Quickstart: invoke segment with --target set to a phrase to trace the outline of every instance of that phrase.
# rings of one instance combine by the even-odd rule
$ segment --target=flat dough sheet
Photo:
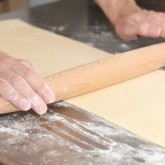
[[[118,125],[136,134],[157,144],[165,147],[165,72],[159,70],[143,76],[100,90],[84,95],[71,99],[65,101],[93,113]],[[28,59],[32,62],[35,69],[38,70],[40,75],[44,77],[67,69],[104,58],[108,56],[111,57],[112,55],[81,43],[40,29],[27,24],[19,20],[0,21],[0,50],[4,51],[15,57]]]

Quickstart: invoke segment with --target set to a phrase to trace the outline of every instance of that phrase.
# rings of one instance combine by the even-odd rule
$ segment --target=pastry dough
[[[81,96],[72,99],[66,100],[68,102],[95,114],[108,120],[138,135],[162,146],[165,146],[165,76],[165,72],[161,71],[157,71],[146,75],[104,89]],[[107,57],[112,55],[81,43],[34,27],[19,20],[9,20],[0,22],[0,50],[4,51],[15,57],[28,59],[32,62],[35,69],[38,70],[40,75],[44,77],[60,71],[64,70],[83,64]]]
[[[107,120],[128,130],[140,136],[158,144],[165,147],[165,126],[164,128],[165,122],[165,73],[162,71],[157,71],[122,83],[103,89],[81,96],[68,100],[68,102],[84,109],[90,112],[102,117]]]
[[[109,54],[105,52],[104,53],[100,50],[87,46],[84,44],[50,32],[35,27],[23,22],[19,20],[9,20],[5,21],[0,21],[0,51],[4,51],[13,56],[19,58],[28,59],[32,62],[33,66],[39,73],[43,77],[71,68],[87,63],[107,57]]]

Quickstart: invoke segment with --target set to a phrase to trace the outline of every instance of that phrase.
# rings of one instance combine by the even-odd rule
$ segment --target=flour
[[[165,160],[165,150],[155,145],[152,145],[142,140],[135,135],[116,126],[100,118],[87,112],[83,112],[78,108],[72,109],[74,106],[64,102],[59,102],[50,109],[47,114],[41,117],[29,112],[25,113],[23,112],[5,116],[1,116],[0,125],[0,154],[5,154],[15,160],[19,164],[31,165],[36,164],[46,165],[47,164],[61,164],[84,165],[89,164],[93,165],[108,164],[113,164],[120,165],[118,164],[137,165],[143,163],[143,165],[163,165]],[[66,113],[59,113],[63,108],[67,108],[68,111],[73,111],[73,116],[71,117],[64,114]],[[78,120],[76,115],[78,111],[82,120]]]
[[[88,27],[84,27],[84,31],[81,32],[81,31],[74,32],[73,36],[70,36],[74,39],[79,40],[86,43],[87,45],[98,48],[105,51],[109,52],[113,54],[120,53],[130,50],[131,50],[131,48],[130,43],[127,43],[121,40],[120,40],[116,37],[116,33],[111,30],[111,31],[106,27],[103,25],[97,25],[95,26]]]
[[[92,47],[95,47],[105,51],[109,52],[113,54],[116,54],[131,50],[131,44],[118,39],[116,36],[116,33],[109,29],[104,25],[95,25],[93,26],[86,26],[82,27],[81,31],[80,31],[76,29],[72,35],[71,34],[70,38],[81,41]],[[45,24],[40,24],[38,25],[45,29],[55,33],[62,34],[62,35],[66,33],[67,30],[71,31],[73,31],[69,29],[69,25],[67,24],[56,26],[52,26]]]
[[[128,45],[128,44],[123,43],[118,46],[124,51],[127,51],[131,49]]]
[[[69,108],[70,107],[75,107],[73,106],[72,105],[65,102],[59,102],[55,104],[59,107]],[[54,105],[54,107],[55,107],[55,106]]]
[[[94,47],[94,44],[90,42],[86,42],[86,44],[92,47]]]
[[[63,33],[68,27],[68,25],[55,26],[51,26],[44,24],[39,24],[39,26],[41,26],[43,28],[52,32],[59,33]]]
[[[68,26],[59,26],[57,29],[58,32],[63,32],[66,28]]]

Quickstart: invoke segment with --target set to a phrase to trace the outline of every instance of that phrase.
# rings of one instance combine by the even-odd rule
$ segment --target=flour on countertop
[[[71,164],[75,165],[80,164],[92,164],[96,165],[101,163],[104,164],[123,164],[127,161],[126,165],[138,165],[142,163],[145,165],[164,165],[165,159],[165,149],[159,147],[143,141],[135,135],[110,123],[106,122],[102,119],[85,111],[83,112],[78,108],[74,109],[73,118],[61,112],[63,108],[72,110],[73,106],[64,102],[58,102],[47,114],[42,117],[40,117],[32,113],[21,113],[3,116],[1,116],[0,125],[0,154],[6,154],[13,158],[17,157],[17,163],[28,165],[32,164],[36,164],[32,162],[36,160],[40,164],[53,164],[52,161],[58,162],[60,160],[60,164]],[[80,112],[81,120],[78,120],[76,115],[77,111]],[[56,112],[57,107],[62,109]],[[40,157],[37,157],[38,153],[40,153]]]
[[[128,43],[121,40],[117,39],[115,32],[110,31],[106,26],[102,25],[94,25],[89,28],[88,26],[84,26],[82,31],[77,30],[79,29],[74,30],[74,32],[72,36],[72,32],[70,37],[72,38],[83,42],[90,46],[98,48],[105,51],[110,52],[113,54],[116,54],[131,50],[131,47],[129,41]],[[63,35],[69,28],[69,31],[73,31],[70,29],[68,24],[56,26],[50,26],[43,24],[45,25],[40,24],[39,26],[42,26],[42,28],[46,29],[55,33],[61,34]],[[111,42],[108,47],[109,40]],[[105,42],[106,44],[106,45],[104,44]]]
[[[73,37],[73,39],[77,39],[84,42],[90,46],[98,48],[105,51],[110,52],[113,54],[116,54],[116,49],[118,53],[124,52],[132,49],[131,48],[129,45],[131,43],[127,43],[121,40],[117,39],[115,32],[113,32],[108,29],[103,25],[97,25],[95,26],[90,27],[91,29],[91,30],[86,27],[85,26],[87,32],[85,33],[84,31],[83,33],[78,31],[77,34],[75,31]],[[111,43],[108,42],[111,41]],[[106,44],[106,45],[104,44],[105,42]]]

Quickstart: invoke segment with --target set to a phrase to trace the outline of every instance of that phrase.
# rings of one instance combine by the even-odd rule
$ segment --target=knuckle
[[[34,75],[34,70],[30,68],[27,68],[24,72],[24,76],[27,78],[29,78]]]
[[[22,81],[22,80],[21,76],[17,75],[13,75],[12,77],[11,75],[10,81],[12,85],[18,84],[17,83]]]
[[[0,88],[4,88],[2,87],[6,86],[6,81],[2,78],[0,78]]]
[[[37,87],[37,89],[35,89],[37,93],[38,93],[42,94],[46,92],[48,90],[45,88],[45,84],[41,82]]]
[[[7,100],[11,101],[12,103],[16,103],[17,99],[18,101],[18,96],[15,92],[11,91],[7,94],[7,97],[6,95]]]

